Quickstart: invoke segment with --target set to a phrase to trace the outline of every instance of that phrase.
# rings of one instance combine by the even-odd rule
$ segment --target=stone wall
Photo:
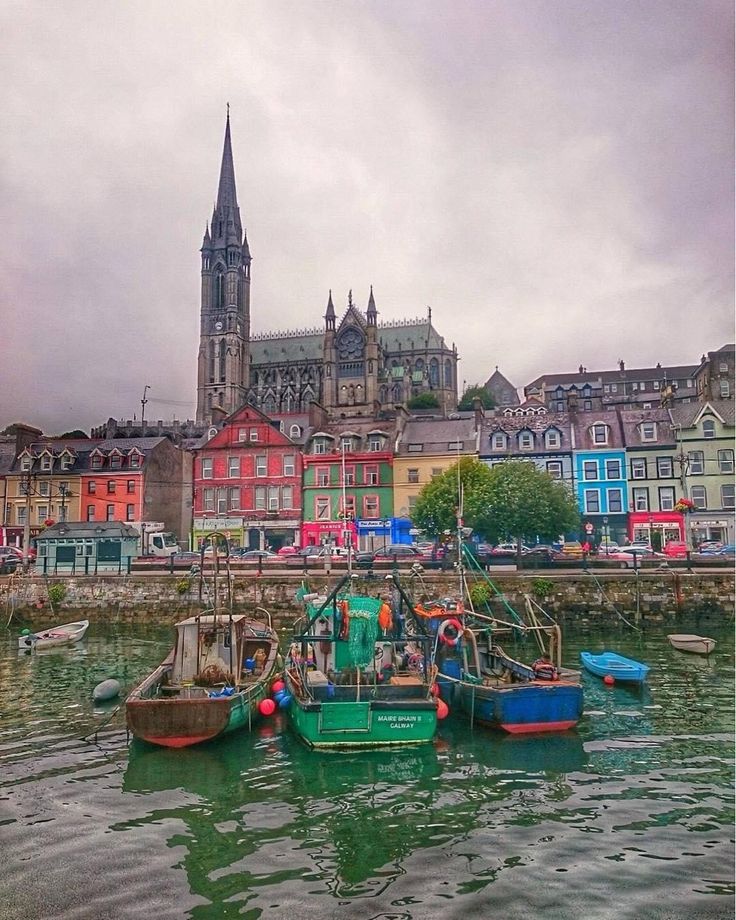
[[[523,614],[526,593],[537,600],[564,628],[575,630],[608,629],[623,625],[624,619],[648,627],[666,626],[676,631],[722,625],[734,621],[734,573],[659,573],[590,575],[578,574],[547,576],[517,573],[496,577],[492,583],[500,596],[489,587],[491,611],[501,620],[509,617],[505,603]],[[62,579],[0,579],[0,614],[18,626],[32,621],[35,628],[82,617],[98,622],[122,621],[133,624],[171,624],[212,604],[211,586],[200,595],[199,579],[157,574],[141,576],[66,577]],[[234,576],[232,590],[235,611],[252,613],[258,607],[267,608],[278,628],[287,629],[300,613],[294,595],[304,579],[299,574],[274,577]],[[406,578],[401,584],[418,600],[434,599],[457,594],[457,580],[449,574],[431,573],[416,579]],[[382,574],[373,578],[357,577],[355,590],[387,594],[390,584]],[[325,590],[336,583],[324,575],[307,579],[309,590]],[[49,588],[60,583],[67,589],[62,602],[50,603]],[[219,594],[224,607],[227,601],[227,584],[221,581]]]

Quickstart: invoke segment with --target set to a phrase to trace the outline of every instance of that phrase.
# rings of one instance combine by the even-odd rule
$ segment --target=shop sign
[[[358,530],[362,532],[366,531],[389,530],[391,526],[390,520],[362,520],[357,522]]]

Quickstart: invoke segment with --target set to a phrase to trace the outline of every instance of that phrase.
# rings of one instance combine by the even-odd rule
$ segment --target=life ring
[[[451,647],[457,646],[460,641],[462,635],[463,629],[461,622],[457,619],[453,617],[445,620],[441,623],[438,629],[438,636],[440,641]]]

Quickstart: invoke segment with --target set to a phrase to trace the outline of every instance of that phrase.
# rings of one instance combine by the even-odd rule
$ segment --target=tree
[[[458,405],[458,410],[465,411],[474,409],[474,399],[479,398],[484,409],[495,408],[495,403],[491,394],[480,383],[470,387],[465,390]]]
[[[409,409],[439,408],[439,402],[436,396],[430,392],[424,392],[410,399],[407,405]]]
[[[542,539],[553,540],[561,534],[579,528],[580,514],[575,499],[566,486],[539,469],[530,461],[506,461],[491,468],[474,458],[464,458],[451,468],[433,479],[420,491],[412,516],[415,525],[431,536],[437,536],[446,530],[455,531],[458,502],[458,478],[463,488],[463,523],[485,539],[494,543],[505,540],[517,541]]]
[[[76,429],[71,431],[66,432],[59,436],[60,438],[79,439],[88,439],[89,437],[85,432],[79,429]]]
[[[444,473],[434,477],[421,491],[411,515],[414,524],[431,537],[437,537],[447,530],[455,532],[457,525],[457,511],[459,500],[458,478],[462,485],[464,500],[464,524],[478,531],[477,523],[483,515],[490,496],[491,471],[487,465],[473,458],[464,458]]]

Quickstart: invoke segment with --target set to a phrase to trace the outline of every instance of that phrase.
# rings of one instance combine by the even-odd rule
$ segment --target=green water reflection
[[[171,632],[92,627],[83,647],[42,655],[18,655],[9,641],[0,659],[0,799],[9,805],[8,829],[37,838],[36,865],[62,858],[71,874],[85,834],[117,839],[132,856],[125,870],[130,881],[149,872],[151,840],[172,855],[156,883],[173,891],[183,878],[192,901],[185,914],[194,918],[320,916],[432,918],[481,910],[491,887],[506,916],[531,916],[544,895],[560,905],[558,916],[606,916],[576,901],[583,879],[602,888],[626,879],[620,895],[631,916],[648,916],[636,909],[637,898],[697,910],[706,898],[722,898],[732,892],[733,636],[724,629],[716,655],[707,660],[676,653],[661,636],[616,635],[594,642],[581,637],[567,639],[567,664],[575,664],[580,649],[609,647],[649,662],[653,669],[646,687],[607,686],[585,675],[585,716],[576,732],[517,738],[475,729],[449,717],[434,744],[404,750],[325,752],[309,750],[290,734],[282,717],[208,746],[175,752],[126,741],[121,712],[93,707],[90,690],[101,680],[114,675],[128,688],[165,654]],[[51,805],[44,824],[24,824],[39,793],[68,800],[70,785],[83,791],[84,806],[69,812]],[[123,884],[116,915],[167,914],[131,895],[127,904]],[[11,857],[5,885],[24,878],[25,868]],[[63,857],[44,836],[56,829],[65,836]],[[95,745],[80,740],[112,716]],[[95,854],[84,849],[85,865],[95,864]]]

